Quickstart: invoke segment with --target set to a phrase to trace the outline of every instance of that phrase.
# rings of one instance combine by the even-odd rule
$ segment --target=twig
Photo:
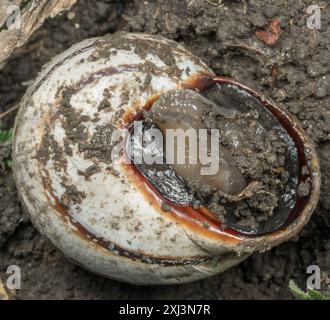
[[[243,14],[246,14],[247,12],[247,5],[246,0],[242,0],[243,2]]]
[[[231,202],[238,202],[248,198],[251,198],[253,194],[258,192],[259,191],[260,191],[262,186],[260,182],[256,181],[252,181],[237,195],[233,195],[227,194],[223,192],[219,191],[217,192],[218,194]]]
[[[0,120],[2,119],[11,113],[15,111],[19,108],[19,105],[16,105],[12,107],[6,111],[2,113],[0,113]]]
[[[16,48],[23,46],[29,39],[32,35],[43,23],[47,18],[54,17],[61,12],[70,8],[77,0],[29,0],[20,8],[19,15],[19,24],[6,28],[0,28],[0,41],[1,45],[0,52],[0,64],[9,58]],[[2,17],[0,22],[4,22]],[[4,1],[0,1],[1,4]]]
[[[10,300],[10,296],[7,291],[6,288],[5,284],[3,283],[1,279],[0,280],[0,300]]]
[[[218,0],[218,3],[215,3],[210,0],[205,0],[207,3],[215,7],[218,7],[223,6],[222,1],[223,0]]]
[[[260,50],[254,47],[244,44],[236,44],[226,43],[227,42],[223,43],[224,45],[224,46],[228,47],[247,49],[246,50],[259,54],[260,55],[264,54]]]

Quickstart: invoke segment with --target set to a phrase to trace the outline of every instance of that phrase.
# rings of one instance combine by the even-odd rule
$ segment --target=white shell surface
[[[201,74],[212,74],[211,70],[202,62],[176,43],[160,37],[138,34],[121,33],[115,35],[83,41],[55,58],[44,69],[23,98],[16,124],[14,148],[14,170],[19,191],[35,225],[69,258],[97,273],[128,282],[147,284],[188,282],[217,273],[241,261],[244,257],[238,258],[220,244],[218,248],[212,239],[211,251],[205,239],[193,235],[181,224],[165,215],[142,195],[138,184],[134,183],[120,161],[110,161],[98,153],[107,151],[107,134],[118,125],[125,110],[140,109],[152,98],[165,91],[180,88],[183,82]],[[101,144],[101,150],[89,149],[95,139]],[[233,257],[214,256],[214,251],[225,254]],[[84,172],[90,168],[96,169],[88,177]],[[106,108],[99,107],[106,99]]]

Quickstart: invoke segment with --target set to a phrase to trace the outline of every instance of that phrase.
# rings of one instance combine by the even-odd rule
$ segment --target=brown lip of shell
[[[163,215],[165,215],[170,219],[183,225],[192,231],[197,232],[206,237],[221,241],[241,252],[261,251],[266,250],[283,242],[286,241],[298,233],[309,220],[319,200],[321,183],[321,172],[318,158],[314,144],[303,129],[296,118],[287,111],[271,102],[254,90],[230,78],[207,75],[200,75],[181,84],[183,88],[192,89],[202,91],[206,89],[210,83],[225,84],[230,84],[246,92],[261,102],[263,106],[269,110],[279,121],[293,139],[296,145],[298,151],[299,171],[299,183],[310,177],[310,193],[308,197],[302,198],[298,196],[298,200],[290,215],[288,222],[278,230],[268,234],[251,237],[252,236],[243,235],[230,229],[220,230],[221,223],[215,221],[210,212],[201,212],[190,207],[180,208],[172,205],[170,212],[164,212],[161,208],[161,196],[156,193],[141,174],[134,167],[134,165],[125,165],[127,171],[133,184],[139,188],[143,196]],[[126,113],[123,119],[126,125],[135,120],[132,114]],[[308,166],[309,175],[304,178],[301,174],[301,167]],[[158,97],[154,97],[144,107],[144,109],[149,109]]]

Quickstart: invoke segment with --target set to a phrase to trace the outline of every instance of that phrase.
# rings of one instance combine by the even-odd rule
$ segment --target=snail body
[[[28,211],[34,224],[67,258],[100,275],[135,284],[177,284],[201,279],[221,272],[239,263],[255,251],[267,249],[288,239],[297,233],[309,219],[318,199],[320,179],[318,162],[313,145],[299,125],[287,112],[261,99],[252,90],[233,81],[219,78],[200,60],[174,41],[159,37],[141,34],[119,33],[114,35],[83,41],[56,57],[47,65],[29,88],[21,103],[14,134],[14,173],[20,196]],[[299,210],[292,220],[278,230],[253,237],[220,227],[221,223],[207,213],[194,209],[191,205],[182,207],[179,203],[169,202],[164,210],[166,200],[147,178],[147,172],[134,165],[123,163],[123,154],[114,159],[114,131],[128,127],[145,110],[151,110],[161,96],[169,92],[184,90],[193,90],[201,92],[209,81],[219,83],[229,83],[264,103],[280,122],[291,128],[289,134],[295,141],[300,161],[307,168],[310,190],[306,197],[299,202]]]

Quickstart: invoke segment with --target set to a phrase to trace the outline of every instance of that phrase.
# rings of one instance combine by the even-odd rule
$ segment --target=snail
[[[13,169],[18,191],[34,225],[70,260],[100,275],[126,282],[145,285],[186,283],[217,274],[241,262],[254,252],[266,250],[295,236],[308,221],[317,203],[320,190],[320,167],[314,146],[297,121],[284,109],[271,103],[255,91],[232,79],[216,76],[208,66],[176,42],[157,36],[121,32],[83,41],[54,58],[41,72],[22,99],[14,130]],[[204,132],[206,157],[214,145],[220,155],[215,174],[201,174],[202,170],[208,170],[208,163],[199,159],[194,164],[141,163],[137,160],[140,153],[146,151],[162,160],[171,153],[160,151],[168,141],[167,130],[192,129]],[[148,133],[150,129],[160,131],[164,139],[147,148],[138,133]],[[212,140],[211,132],[218,133],[218,140]],[[187,150],[181,147],[185,159]]]

